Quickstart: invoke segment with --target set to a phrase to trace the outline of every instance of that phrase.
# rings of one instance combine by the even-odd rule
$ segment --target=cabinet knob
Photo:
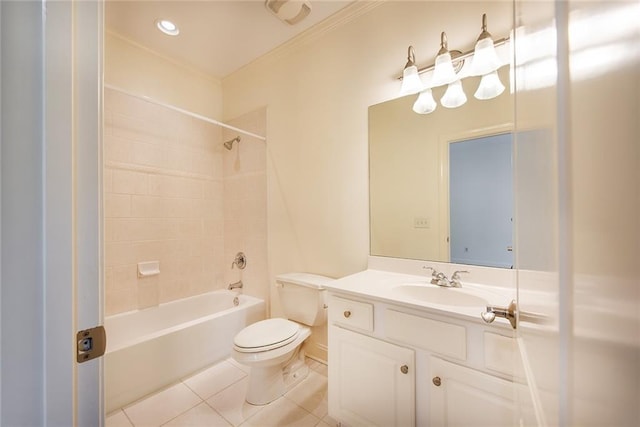
[[[403,374],[407,374],[409,370],[409,369],[407,365],[402,365],[404,366],[401,366],[400,370]]]
[[[437,376],[432,379],[434,385],[439,387],[441,384],[441,378]]]
[[[351,315],[351,311],[347,310],[343,312],[343,314],[345,318],[349,318]]]

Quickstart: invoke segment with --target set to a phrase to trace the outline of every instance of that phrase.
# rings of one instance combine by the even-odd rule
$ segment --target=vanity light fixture
[[[448,43],[446,33],[442,31],[441,38],[440,50],[439,50],[435,60],[435,68],[430,86],[435,87],[451,83],[459,79],[454,71],[451,54],[448,49]]]
[[[464,92],[462,86],[461,81],[459,79],[449,84],[445,93],[441,99],[441,103],[443,107],[450,108],[455,108],[459,107],[463,105],[467,102],[467,98]]]
[[[413,106],[413,111],[419,114],[428,114],[432,112],[437,108],[437,104],[432,94],[432,89],[428,88],[423,91],[419,95]]]
[[[418,73],[418,69],[415,63],[415,54],[413,46],[408,47],[407,62],[403,71],[402,86],[401,85],[400,95],[403,96],[413,94],[420,92],[424,89],[423,84]]]
[[[169,20],[163,19],[159,19],[155,21],[155,22],[158,29],[165,34],[172,36],[176,36],[178,35],[180,31],[176,24]]]
[[[497,56],[491,34],[487,30],[487,21],[486,14],[482,14],[482,31],[475,44],[473,59],[471,65],[471,74],[477,76],[484,76],[498,69],[501,64]]]
[[[474,95],[474,97],[480,100],[485,100],[494,98],[500,95],[505,90],[505,86],[501,82],[497,73],[497,71],[492,71],[482,77],[479,85]]]
[[[413,46],[409,46],[408,53],[408,61],[401,76],[402,82],[400,97],[421,92],[413,107],[413,111],[420,114],[427,114],[432,112],[436,109],[437,105],[433,97],[431,89],[439,86],[448,85],[447,89],[440,101],[443,106],[449,108],[456,108],[466,103],[467,99],[462,87],[461,79],[471,76],[482,76],[479,86],[474,95],[477,99],[486,100],[494,98],[503,93],[505,88],[498,77],[497,70],[504,64],[498,57],[495,48],[509,42],[509,37],[501,39],[494,42],[491,35],[487,30],[487,16],[483,13],[482,20],[482,31],[477,40],[474,50],[463,53],[456,50],[449,50],[446,32],[441,33],[440,49],[433,65],[418,69],[415,63],[415,56]],[[431,80],[426,86],[422,82],[419,75],[428,71],[433,71]],[[471,65],[460,73],[467,58],[471,59]]]

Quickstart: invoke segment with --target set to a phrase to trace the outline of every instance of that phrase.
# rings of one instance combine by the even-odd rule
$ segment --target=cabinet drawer
[[[485,366],[487,369],[509,375],[513,375],[516,368],[515,357],[517,349],[516,342],[514,338],[507,337],[489,332],[484,332],[484,356]]]
[[[328,311],[330,322],[370,332],[373,332],[373,305],[369,303],[361,302],[335,296],[330,296]]]
[[[388,309],[385,318],[385,335],[390,338],[404,343],[437,353],[453,357],[463,361],[466,360],[466,331],[465,327],[425,318]]]

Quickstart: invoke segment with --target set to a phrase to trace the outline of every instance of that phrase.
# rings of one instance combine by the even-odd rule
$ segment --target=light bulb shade
[[[493,40],[489,37],[478,40],[475,47],[472,61],[470,75],[483,76],[496,70],[502,65],[496,53]]]
[[[415,102],[413,106],[413,112],[420,114],[428,114],[432,112],[437,108],[437,104],[433,97],[431,88],[426,90],[422,91]]]
[[[420,92],[425,88],[420,78],[416,65],[406,66],[403,72],[403,78],[401,87],[400,92],[400,96],[404,96]]]
[[[458,78],[454,70],[450,53],[448,52],[441,54],[436,57],[434,70],[432,80],[430,86],[435,87],[440,86],[451,83],[457,80]]]
[[[498,75],[497,70],[483,76],[477,89],[474,95],[475,98],[482,100],[486,100],[494,98],[502,94],[505,89],[505,87],[501,82]]]
[[[444,107],[449,108],[456,108],[461,106],[467,102],[467,98],[463,90],[462,85],[460,80],[456,80],[456,82],[450,83],[445,93],[441,99],[441,103]]]

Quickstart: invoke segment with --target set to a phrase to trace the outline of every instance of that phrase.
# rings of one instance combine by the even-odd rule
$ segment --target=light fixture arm
[[[491,34],[487,31],[487,18],[486,13],[482,15],[482,26],[481,30],[482,30],[477,40],[478,41],[488,38],[492,38]]]
[[[408,48],[407,59],[407,63],[405,66],[405,68],[412,66],[415,66],[415,52],[413,46],[409,46]]]
[[[442,54],[447,54],[445,53],[449,52],[448,47],[448,40],[445,32],[442,32],[441,35],[441,42],[440,49],[438,52],[437,56],[441,55]]]

